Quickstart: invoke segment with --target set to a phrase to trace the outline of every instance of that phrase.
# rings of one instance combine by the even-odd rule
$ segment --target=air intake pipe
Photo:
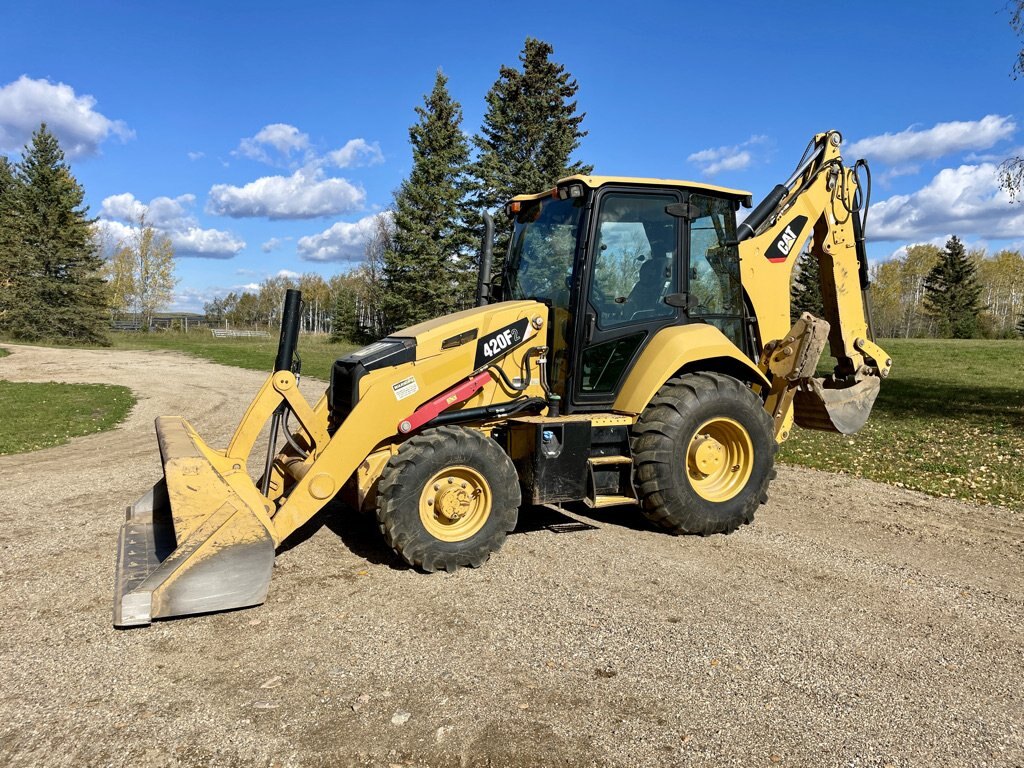
[[[494,222],[490,213],[485,210],[482,215],[484,223],[484,232],[481,244],[480,269],[478,278],[476,307],[484,306],[488,304],[491,297],[491,272],[493,261],[493,248]]]

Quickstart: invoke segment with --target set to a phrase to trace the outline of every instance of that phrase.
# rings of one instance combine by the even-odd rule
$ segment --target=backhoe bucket
[[[261,604],[266,598],[275,555],[275,544],[267,527],[253,507],[263,498],[239,465],[226,472],[213,466],[217,453],[208,448],[183,418],[162,416],[155,421],[165,477],[129,507],[119,537],[114,604],[114,627],[147,625],[154,619],[232,609]]]
[[[859,382],[843,388],[828,385],[832,383],[822,378],[804,379],[794,395],[794,421],[802,428],[835,432],[848,435],[855,433],[866,423],[880,388],[880,377],[868,376]]]

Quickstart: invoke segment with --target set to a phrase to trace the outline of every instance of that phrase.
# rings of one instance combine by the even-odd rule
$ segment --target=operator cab
[[[548,194],[516,196],[505,208],[514,226],[502,280],[502,299],[535,299],[551,307],[548,343],[551,349],[551,386],[570,412],[606,409],[614,400],[629,370],[658,330],[668,326],[697,322],[714,325],[740,349],[752,354],[736,245],[736,213],[741,204],[750,205],[749,192],[683,181],[618,177],[574,176],[561,180]]]

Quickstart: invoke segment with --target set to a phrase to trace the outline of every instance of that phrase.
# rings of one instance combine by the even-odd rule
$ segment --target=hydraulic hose
[[[547,402],[541,398],[524,398],[505,403],[459,410],[448,413],[442,413],[426,424],[424,428],[456,423],[461,423],[508,417],[532,407],[540,408],[546,406]]]
[[[756,207],[737,228],[736,243],[741,242],[755,235],[757,230],[775,211],[784,200],[790,195],[793,185],[824,152],[825,147],[823,142],[812,152],[805,151],[804,155],[791,175],[785,183],[777,185]]]

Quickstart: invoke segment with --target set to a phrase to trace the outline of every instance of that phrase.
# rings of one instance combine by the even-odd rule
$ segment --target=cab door
[[[665,297],[681,292],[684,277],[682,232],[686,222],[666,212],[666,207],[682,202],[682,193],[662,190],[655,192],[615,188],[602,191],[595,203],[596,214],[592,220],[589,241],[592,245],[583,264],[583,288],[573,367],[570,373],[573,410],[584,410],[608,405],[613,401],[622,381],[646,343],[659,328],[687,321],[679,307],[665,303]]]

